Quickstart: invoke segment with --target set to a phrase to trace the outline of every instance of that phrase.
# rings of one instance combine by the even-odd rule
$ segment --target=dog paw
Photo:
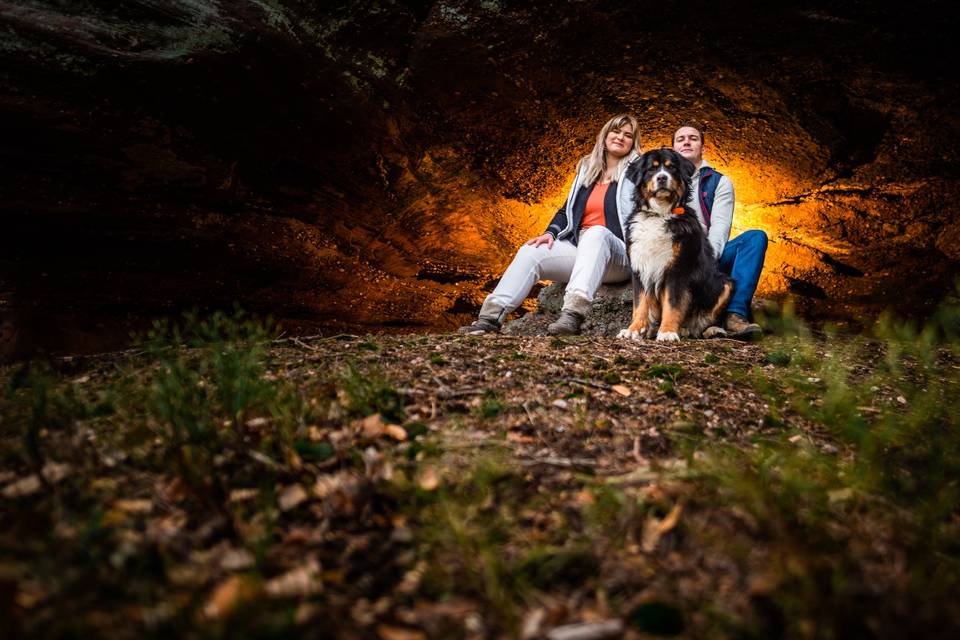
[[[637,331],[629,330],[631,329],[623,329],[618,333],[617,338],[622,339],[626,339],[637,340],[641,339],[641,333]]]
[[[716,338],[720,338],[724,337],[728,334],[722,327],[716,326],[711,326],[704,330],[703,334],[703,338],[707,339]]]
[[[661,332],[657,334],[656,340],[660,342],[675,342],[680,340],[680,336],[675,332]]]

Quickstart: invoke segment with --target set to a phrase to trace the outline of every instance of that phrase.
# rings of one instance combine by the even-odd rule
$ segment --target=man
[[[732,277],[736,288],[729,302],[723,326],[729,337],[748,339],[759,337],[763,331],[759,325],[750,321],[750,304],[762,270],[768,240],[765,232],[761,230],[749,230],[728,242],[734,210],[734,190],[730,179],[712,168],[703,157],[705,139],[703,126],[694,121],[683,121],[674,133],[672,143],[673,149],[692,162],[696,168],[692,181],[690,206],[694,209],[707,231],[708,241],[718,259],[719,270]]]

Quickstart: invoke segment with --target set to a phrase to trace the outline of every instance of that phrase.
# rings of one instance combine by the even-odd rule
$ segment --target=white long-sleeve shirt
[[[691,196],[688,204],[697,214],[702,226],[706,229],[708,242],[713,250],[716,258],[720,258],[731,233],[735,196],[732,182],[728,176],[722,175],[716,189],[711,211],[710,225],[707,229],[706,220],[700,204],[700,169],[711,166],[704,158],[695,173],[692,180]]]

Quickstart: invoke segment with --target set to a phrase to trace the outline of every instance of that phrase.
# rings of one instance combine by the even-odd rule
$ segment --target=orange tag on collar
[[[683,207],[682,207],[672,208],[672,213],[676,215],[684,214],[685,210]]]

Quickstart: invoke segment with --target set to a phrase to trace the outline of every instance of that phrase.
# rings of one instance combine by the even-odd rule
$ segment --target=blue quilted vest
[[[709,230],[711,220],[711,212],[714,201],[716,188],[723,175],[711,167],[704,167],[700,169],[699,191],[698,196],[705,220],[706,225]]]

